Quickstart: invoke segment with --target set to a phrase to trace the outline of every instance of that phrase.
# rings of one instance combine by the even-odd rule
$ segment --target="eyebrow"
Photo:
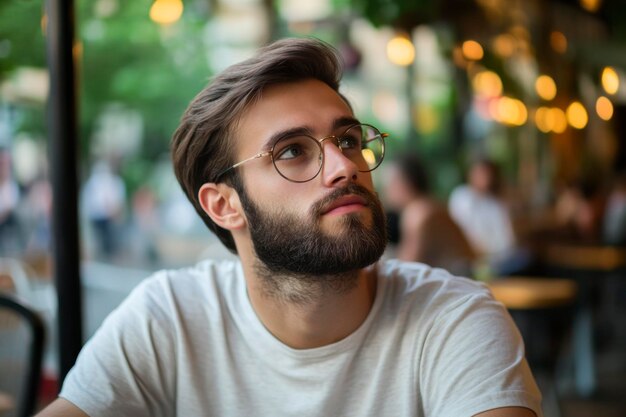
[[[287,137],[291,137],[299,135],[303,135],[314,136],[311,129],[307,126],[301,126],[279,131],[270,136],[270,138],[263,144],[263,151],[267,151],[271,149],[277,141]],[[335,131],[343,127],[347,128],[353,125],[362,123],[359,120],[353,117],[344,116],[334,120],[332,124],[331,130]]]

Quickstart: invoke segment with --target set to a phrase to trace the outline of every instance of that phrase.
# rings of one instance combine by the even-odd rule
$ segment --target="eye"
[[[285,146],[281,146],[281,147],[276,153],[274,159],[279,160],[287,160],[294,159],[303,155],[304,154],[304,150],[301,144],[297,143],[290,143]]]
[[[361,142],[360,138],[355,135],[346,135],[341,137],[338,141],[338,145],[341,149],[346,150],[359,149],[360,151],[361,146]]]
[[[319,145],[315,139],[305,136],[296,136],[282,139],[275,145],[273,153],[274,157],[273,156],[274,161],[305,161],[319,154]]]

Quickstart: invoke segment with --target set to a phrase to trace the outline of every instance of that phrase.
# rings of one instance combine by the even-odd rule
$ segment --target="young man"
[[[378,261],[386,245],[384,217],[369,174],[382,161],[385,135],[357,120],[345,98],[337,91],[341,72],[335,52],[326,44],[312,39],[286,39],[263,49],[257,56],[226,70],[198,95],[187,110],[173,140],[174,167],[180,183],[202,218],[228,248],[238,253],[241,262],[204,262],[190,269],[159,272],[138,287],[85,346],[58,399],[41,416],[413,416],[454,417],[478,415],[508,417],[541,416],[540,395],[525,360],[521,339],[509,316],[481,284],[418,265]]]

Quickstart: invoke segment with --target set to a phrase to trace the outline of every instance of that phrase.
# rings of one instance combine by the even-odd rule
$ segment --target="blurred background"
[[[85,339],[92,335],[103,319],[150,271],[187,265],[204,258],[232,258],[204,226],[178,186],[171,168],[168,143],[186,106],[215,73],[253,54],[259,46],[283,37],[315,36],[336,46],[345,64],[342,92],[351,100],[358,118],[388,133],[386,162],[373,175],[388,212],[391,244],[387,254],[460,270],[465,275],[515,291],[546,283],[535,292],[545,295],[558,278],[572,284],[547,302],[516,304],[503,298],[522,330],[538,373],[546,372],[547,415],[626,416],[626,272],[626,57],[626,2],[619,0],[256,0],[77,0],[75,57],[77,62],[80,243]],[[47,118],[49,79],[46,56],[46,13],[41,0],[3,0],[0,7],[0,290],[18,294],[43,316],[47,330],[40,404],[53,399],[56,391],[56,302],[51,263],[51,190]],[[463,262],[435,264],[439,254],[419,256],[409,236],[417,218],[436,212],[465,240]],[[403,156],[416,156],[429,186],[421,190],[398,189]],[[430,230],[418,235],[428,244],[438,232]]]

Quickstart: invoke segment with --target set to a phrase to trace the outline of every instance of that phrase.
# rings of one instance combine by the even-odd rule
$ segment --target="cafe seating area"
[[[0,417],[30,416],[53,401],[79,349],[132,290],[156,270],[183,268],[205,259],[237,259],[206,226],[181,188],[172,168],[171,140],[187,104],[209,80],[270,42],[286,38],[317,37],[335,48],[344,71],[340,92],[360,125],[373,127],[380,154],[364,148],[353,157],[373,157],[377,168],[354,177],[371,179],[386,219],[388,243],[382,258],[424,263],[484,284],[510,314],[524,341],[528,361],[542,393],[545,417],[626,417],[626,2],[614,0],[318,0],[179,0],[131,2],[121,0],[47,1],[3,0],[0,4]],[[265,160],[268,171],[293,185],[304,179],[296,167],[288,176],[277,167],[271,149],[221,172],[237,172]],[[318,143],[319,158],[310,163],[324,173],[326,138]]]
[[[529,361],[544,395],[546,415],[561,416],[620,416],[625,412],[626,376],[626,325],[626,248],[610,246],[560,242],[540,245],[540,260],[533,268],[533,272],[541,272],[543,276],[517,276],[501,277],[488,282],[494,296],[507,307],[523,335]]]

